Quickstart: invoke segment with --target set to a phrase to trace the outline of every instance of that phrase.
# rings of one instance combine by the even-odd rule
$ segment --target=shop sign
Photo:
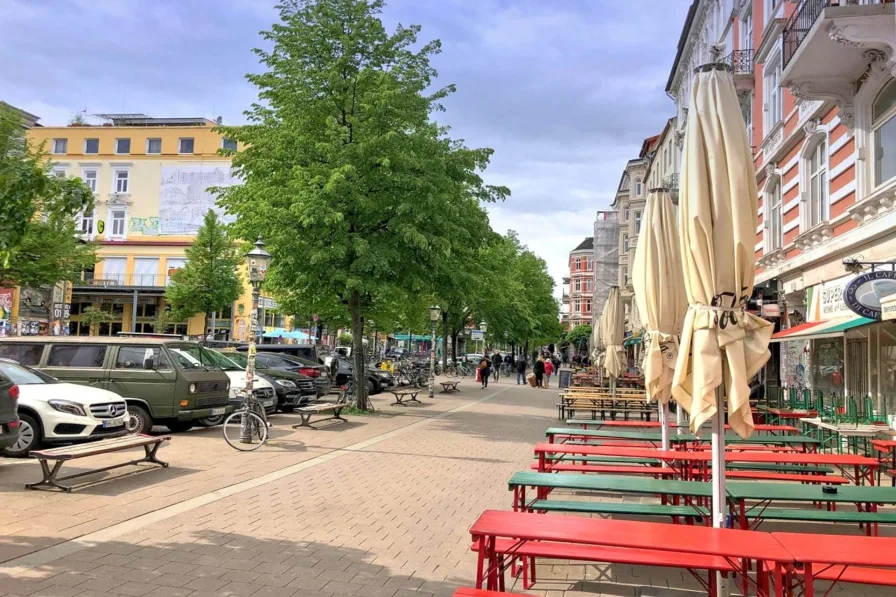
[[[882,298],[896,293],[896,271],[888,270],[878,270],[859,275],[849,282],[843,290],[843,301],[851,311],[861,316],[872,319],[881,319]]]
[[[881,298],[881,320],[896,320],[896,294],[892,294]]]
[[[762,317],[767,318],[775,318],[780,317],[780,305],[776,302],[772,303],[763,303],[760,308],[760,312]]]
[[[259,297],[259,308],[270,309],[276,309],[278,305],[274,299],[267,297]]]
[[[843,277],[812,286],[807,291],[807,303],[809,307],[806,316],[806,322],[823,321],[835,318],[852,316],[853,312],[846,304],[843,297],[845,288],[856,276],[848,275]]]
[[[480,330],[472,330],[471,333],[471,339],[475,341],[480,341],[484,340],[484,333]]]

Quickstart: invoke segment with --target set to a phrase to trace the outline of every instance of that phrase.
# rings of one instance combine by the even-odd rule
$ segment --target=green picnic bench
[[[669,517],[674,519],[679,517],[697,521],[709,515],[696,506],[687,505],[651,504],[624,502],[590,502],[537,499],[528,505],[528,510],[538,512],[566,512],[600,514],[608,514]]]

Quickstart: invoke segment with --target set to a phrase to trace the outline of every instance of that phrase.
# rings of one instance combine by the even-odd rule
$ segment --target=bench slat
[[[325,403],[316,405],[297,408],[294,410],[297,412],[314,413],[319,412],[323,412],[340,408],[344,408],[348,406],[347,404],[343,403]]]
[[[759,509],[746,511],[746,517],[750,519],[761,518],[765,519],[824,522],[842,522],[859,523],[863,522],[896,523],[896,512],[889,511],[883,512],[862,512],[843,510],[832,511],[815,509],[783,508],[767,508],[763,511]]]
[[[159,436],[138,435],[134,436],[125,436],[118,438],[111,438],[89,443],[73,445],[31,452],[31,456],[38,459],[55,460],[69,460],[108,453],[155,444],[170,440],[171,436]]]
[[[835,565],[814,573],[814,577],[818,579],[851,583],[887,586],[896,586],[896,570],[854,566],[844,567],[839,565]]]
[[[664,516],[701,517],[706,516],[691,506],[683,506],[620,502],[587,502],[556,500],[536,500],[529,506],[534,510],[542,510],[562,512],[596,513],[601,514],[621,514],[655,516]]]

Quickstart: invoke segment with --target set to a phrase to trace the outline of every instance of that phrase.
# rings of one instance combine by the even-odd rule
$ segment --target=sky
[[[422,25],[420,40],[441,39],[443,52],[432,60],[441,85],[455,84],[458,91],[444,102],[447,111],[437,118],[470,147],[489,147],[495,150],[485,181],[508,186],[513,194],[506,202],[488,207],[492,228],[501,233],[514,228],[526,245],[545,260],[560,292],[561,278],[568,273],[568,252],[593,232],[595,213],[610,206],[626,160],[636,157],[643,139],[659,133],[675,107],[664,91],[689,0],[390,0],[381,16],[389,29],[400,23]],[[0,99],[39,116],[43,125],[66,125],[74,112],[101,113],[134,112],[159,117],[223,117],[225,123],[237,124],[245,120],[242,113],[256,97],[256,90],[243,76],[261,69],[251,49],[263,43],[258,34],[277,20],[274,0],[0,0]]]

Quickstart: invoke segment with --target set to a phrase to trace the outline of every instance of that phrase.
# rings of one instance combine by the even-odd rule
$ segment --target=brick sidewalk
[[[447,597],[459,586],[472,584],[475,567],[467,528],[484,509],[510,507],[507,478],[530,463],[533,444],[544,437],[544,429],[555,422],[556,394],[499,382],[485,392],[476,388],[405,410],[417,416],[363,419],[363,425],[319,431],[299,430],[265,453],[239,454],[229,450],[217,436],[178,439],[212,453],[196,454],[206,468],[160,482],[156,472],[139,475],[137,488],[128,479],[102,485],[105,504],[95,509],[109,516],[139,495],[156,504],[176,504],[191,495],[201,496],[235,470],[241,478],[287,468],[304,458],[313,466],[256,487],[151,522],[138,518],[121,526],[122,532],[89,544],[64,543],[54,549],[71,548],[67,554],[0,579],[0,595],[104,597],[114,595],[174,597],[248,596],[289,597],[356,595],[363,597]],[[685,572],[628,566],[601,566],[540,561],[537,594],[555,597],[580,593],[627,596],[702,595],[699,585]],[[37,494],[56,508],[71,507],[73,514],[100,494],[76,492],[72,495]],[[851,587],[853,595],[884,595],[869,587]],[[186,447],[171,447],[168,458],[185,457]],[[36,494],[17,492],[12,499],[34,500]],[[15,545],[17,536],[8,536],[1,543]],[[286,448],[300,442],[305,451]],[[43,536],[33,532],[29,540],[38,541]],[[206,486],[200,491],[189,479]],[[432,416],[457,407],[444,416]]]

